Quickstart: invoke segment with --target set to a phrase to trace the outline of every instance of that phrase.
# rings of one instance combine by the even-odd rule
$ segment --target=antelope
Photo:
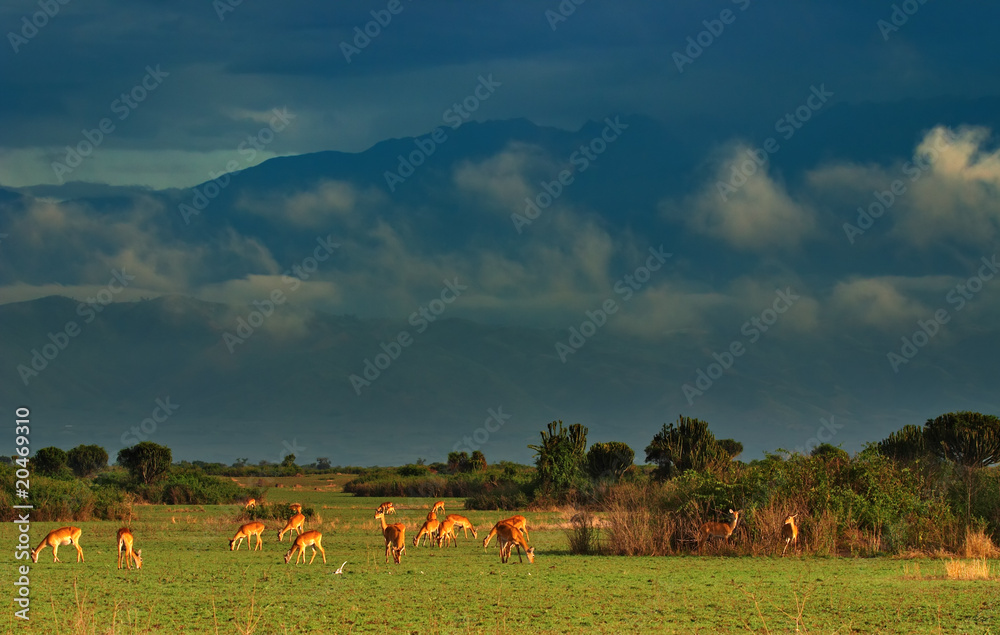
[[[230,551],[239,550],[243,540],[246,538],[248,545],[248,551],[251,550],[251,541],[254,536],[257,540],[255,550],[262,550],[262,534],[265,529],[264,523],[254,521],[241,526],[233,539],[229,541]]]
[[[434,511],[432,511],[427,514],[426,519],[429,521],[437,521],[437,516]]]
[[[254,509],[257,505],[257,501],[253,498],[249,498],[244,507],[247,510]]]
[[[477,531],[469,519],[457,514],[451,514],[446,517],[446,521],[452,521],[456,529],[462,529],[466,538],[470,529],[472,531],[474,538],[478,538]]]
[[[377,512],[381,512],[385,514],[393,514],[397,512],[392,502],[386,501],[381,504],[377,509]]]
[[[294,530],[300,535],[302,534],[305,517],[302,513],[295,513],[288,521],[285,527],[278,531],[278,536],[279,542],[283,541],[284,534]]]
[[[518,550],[519,562],[523,562],[521,555],[522,547],[527,556],[530,564],[534,562],[534,548],[528,546],[521,532],[512,524],[499,523],[497,528],[498,538],[500,545],[501,562],[505,563],[509,560],[512,547],[516,546]]]
[[[429,518],[422,526],[413,540],[414,547],[418,546],[421,539],[425,536],[427,537],[427,545],[430,546],[430,542],[433,538],[433,536],[438,530],[440,523],[436,518]],[[433,517],[433,512],[428,515]]]
[[[57,551],[59,546],[71,545],[75,546],[78,557],[77,562],[85,561],[82,549],[78,542],[82,532],[81,528],[71,527],[63,527],[58,529],[51,531],[31,554],[33,562],[37,563],[38,557],[41,551],[45,548],[51,546],[53,551],[54,562],[61,562],[57,556]]]
[[[289,505],[290,510],[296,513],[301,513],[302,509],[302,505],[298,503],[293,503]]]
[[[431,511],[432,513],[437,511],[439,508],[443,514],[445,512],[444,503],[443,501],[438,501],[436,502],[435,502],[433,507]]]
[[[401,523],[387,525],[384,518],[385,513],[380,511],[375,514],[375,519],[381,520],[381,528],[385,539],[386,547],[386,564],[388,563],[389,553],[392,552],[393,557],[395,564],[400,564],[401,557],[405,551],[405,525]]]
[[[506,519],[502,520],[495,524],[489,534],[484,540],[484,550],[487,548],[494,535],[496,535],[500,524],[509,524],[517,528],[522,533],[525,538],[528,538],[528,533],[526,527],[526,520],[524,516],[517,515]]]
[[[707,522],[702,525],[699,530],[698,549],[700,554],[703,545],[711,536],[722,537],[728,545],[729,536],[733,533],[737,524],[741,512],[730,509],[729,512],[733,518],[732,523],[711,522]]]
[[[325,551],[322,546],[322,535],[319,531],[311,530],[298,535],[295,539],[291,548],[286,554],[284,558],[286,565],[290,562],[292,556],[297,553],[296,560],[296,566],[301,558],[305,563],[305,549],[311,546],[313,550],[311,558],[307,565],[311,565],[318,551],[322,554],[324,564],[326,564]]]
[[[440,549],[450,539],[457,548],[457,539],[454,532],[455,524],[453,521],[447,519],[439,524],[437,542]]]
[[[128,528],[122,527],[117,531],[118,549],[118,568],[120,571],[124,552],[124,558],[127,570],[131,568],[131,563],[134,562],[137,570],[142,568],[142,562],[141,549],[137,551],[133,551],[134,536]]]
[[[798,528],[795,523],[795,518],[797,514],[786,516],[782,527],[781,534],[785,541],[785,546],[782,552],[783,557],[790,543],[793,545],[793,553],[797,545]]]

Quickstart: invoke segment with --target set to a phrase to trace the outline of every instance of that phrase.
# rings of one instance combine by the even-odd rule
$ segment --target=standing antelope
[[[512,547],[517,547],[519,556],[519,562],[523,562],[521,555],[522,547],[527,556],[530,564],[534,562],[534,548],[528,546],[526,541],[520,531],[512,524],[499,523],[497,528],[498,538],[500,548],[501,562],[505,563],[509,560]]]
[[[785,542],[785,546],[782,552],[783,557],[790,543],[793,545],[793,553],[797,545],[798,528],[795,523],[795,518],[797,514],[786,516],[782,526],[781,533]]]
[[[438,530],[441,523],[434,518],[430,518],[423,524],[418,533],[413,540],[414,547],[419,546],[420,540],[426,536],[428,548],[435,534]],[[433,512],[428,516],[434,516]]]
[[[488,535],[484,540],[484,550],[488,548],[488,544],[497,533],[499,524],[508,524],[514,526],[522,533],[525,538],[529,538],[526,526],[526,520],[524,516],[518,515],[502,520],[495,524]]]
[[[438,530],[437,542],[440,549],[450,539],[454,544],[452,545],[457,547],[457,539],[454,532],[455,524],[453,521],[447,519],[440,524]]]
[[[386,564],[388,563],[389,553],[392,552],[393,557],[395,564],[400,564],[401,557],[405,551],[405,525],[402,523],[398,523],[387,525],[384,518],[385,513],[380,511],[376,513],[374,518],[380,520],[381,524],[381,528],[385,539],[386,547]]]
[[[300,557],[305,563],[305,549],[311,546],[313,550],[312,557],[307,565],[311,565],[318,551],[322,554],[324,564],[326,563],[325,552],[321,543],[322,539],[322,535],[319,531],[313,530],[309,530],[296,537],[291,548],[286,554],[284,558],[287,565],[290,561],[293,554],[299,553],[296,557],[296,564],[298,564]]]
[[[245,505],[245,509],[247,510],[254,509],[257,505],[257,501],[253,498],[249,498]]]
[[[698,550],[700,554],[703,546],[710,536],[722,537],[728,545],[729,536],[733,533],[737,524],[741,512],[730,509],[729,512],[733,518],[732,523],[710,522],[706,522],[699,528]]]
[[[118,549],[118,568],[120,571],[124,552],[124,558],[127,570],[131,568],[131,563],[134,562],[137,569],[141,569],[142,565],[141,549],[137,551],[133,551],[134,536],[128,528],[122,527],[117,531]]]
[[[462,529],[466,538],[470,529],[472,531],[474,538],[478,538],[477,531],[469,519],[457,514],[451,514],[446,517],[446,520],[453,522],[455,529]]]
[[[32,560],[37,563],[38,557],[41,551],[45,548],[51,546],[53,551],[54,562],[61,562],[57,556],[57,551],[59,546],[71,545],[75,546],[78,557],[77,562],[84,561],[83,551],[79,543],[79,539],[82,533],[81,528],[71,527],[64,527],[51,531],[31,554]]]
[[[295,513],[288,521],[284,528],[278,531],[278,536],[279,542],[281,542],[285,533],[295,530],[298,536],[302,534],[305,517],[302,513]]]
[[[264,523],[255,521],[241,526],[233,539],[229,541],[230,551],[239,550],[243,540],[246,538],[248,545],[248,551],[253,550],[262,550],[262,534],[265,529]],[[256,535],[256,548],[251,550],[251,540]]]

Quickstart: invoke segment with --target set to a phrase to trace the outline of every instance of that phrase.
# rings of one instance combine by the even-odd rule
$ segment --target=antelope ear
[[[136,551],[136,555],[140,558],[142,557],[142,550],[140,549]]]
[[[729,509],[729,513],[732,514],[737,513],[735,512],[731,509]]]

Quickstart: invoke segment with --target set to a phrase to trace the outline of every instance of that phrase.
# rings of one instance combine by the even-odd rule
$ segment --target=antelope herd
[[[432,540],[440,549],[447,544],[457,547],[457,530],[462,530],[464,538],[471,531],[474,538],[478,538],[477,529],[469,519],[457,514],[448,514],[442,522],[438,520],[437,511],[445,512],[443,501],[436,501],[413,540],[413,546],[417,547],[424,538],[429,548]],[[497,522],[483,541],[484,551],[496,535],[502,563],[507,563],[513,549],[517,549],[519,562],[523,562],[522,551],[530,563],[534,563],[535,549],[526,543],[529,537],[526,518],[520,514]],[[296,563],[305,562],[306,549],[312,547],[312,556],[307,564],[312,564],[318,552],[326,564],[326,555],[322,543],[322,533],[315,530],[304,531],[305,518],[301,504],[293,503],[289,507],[293,514],[277,533],[279,543],[288,532],[296,531],[292,546],[283,558],[287,565],[295,555]],[[397,513],[394,504],[387,501],[377,507],[374,517],[379,523],[385,542],[385,561],[387,565],[390,554],[397,565],[405,552],[405,523],[388,524],[384,516]],[[73,545],[77,552],[77,563],[85,560],[80,544],[81,528],[63,527],[50,532],[31,553],[32,561],[37,563],[39,555],[47,546],[52,548],[54,562],[61,562],[58,557],[58,546]],[[705,522],[697,529],[698,554],[710,537],[720,537],[726,543],[735,530],[742,511],[729,510],[731,522]],[[134,563],[137,570],[143,566],[142,551],[133,549],[134,536],[130,528],[122,527],[117,533],[118,568],[121,569],[123,559],[128,570]],[[262,550],[262,535],[266,528],[263,522],[255,521],[241,525],[229,544],[230,551],[238,551],[243,540],[247,540],[248,552]],[[799,531],[795,521],[797,513],[785,517],[780,530],[781,540],[785,543],[780,555],[784,556],[790,545],[796,551]],[[243,506],[246,510],[257,508],[258,502],[252,498]],[[255,537],[257,543],[251,547],[251,541]]]

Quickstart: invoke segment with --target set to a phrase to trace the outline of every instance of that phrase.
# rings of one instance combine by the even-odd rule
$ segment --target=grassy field
[[[586,557],[569,555],[564,527],[567,513],[526,513],[537,562],[501,564],[494,544],[484,553],[480,540],[460,537],[458,548],[413,548],[412,539],[433,502],[429,499],[395,499],[399,514],[389,519],[407,524],[407,550],[400,565],[384,563],[384,543],[372,512],[381,500],[350,497],[338,491],[348,476],[333,480],[279,479],[289,486],[268,490],[268,502],[300,502],[319,513],[305,528],[323,531],[327,564],[318,556],[312,566],[283,564],[290,542],[277,543],[278,523],[269,523],[261,552],[229,552],[228,541],[238,528],[237,506],[193,507],[139,506],[132,527],[145,561],[141,572],[116,569],[115,535],[120,523],[80,522],[86,563],[77,563],[73,547],[60,548],[61,563],[54,563],[48,548],[31,569],[31,622],[14,619],[12,607],[0,622],[9,633],[216,633],[487,632],[824,632],[929,632],[1000,633],[1000,581],[947,581],[944,560],[695,557]],[[446,500],[447,513],[464,513],[484,531],[507,513],[463,512],[461,500]],[[13,574],[18,563],[12,555],[17,530],[8,522],[0,530],[5,571]],[[36,523],[30,530],[34,547],[49,530],[69,523]],[[346,560],[343,576],[333,573]]]

